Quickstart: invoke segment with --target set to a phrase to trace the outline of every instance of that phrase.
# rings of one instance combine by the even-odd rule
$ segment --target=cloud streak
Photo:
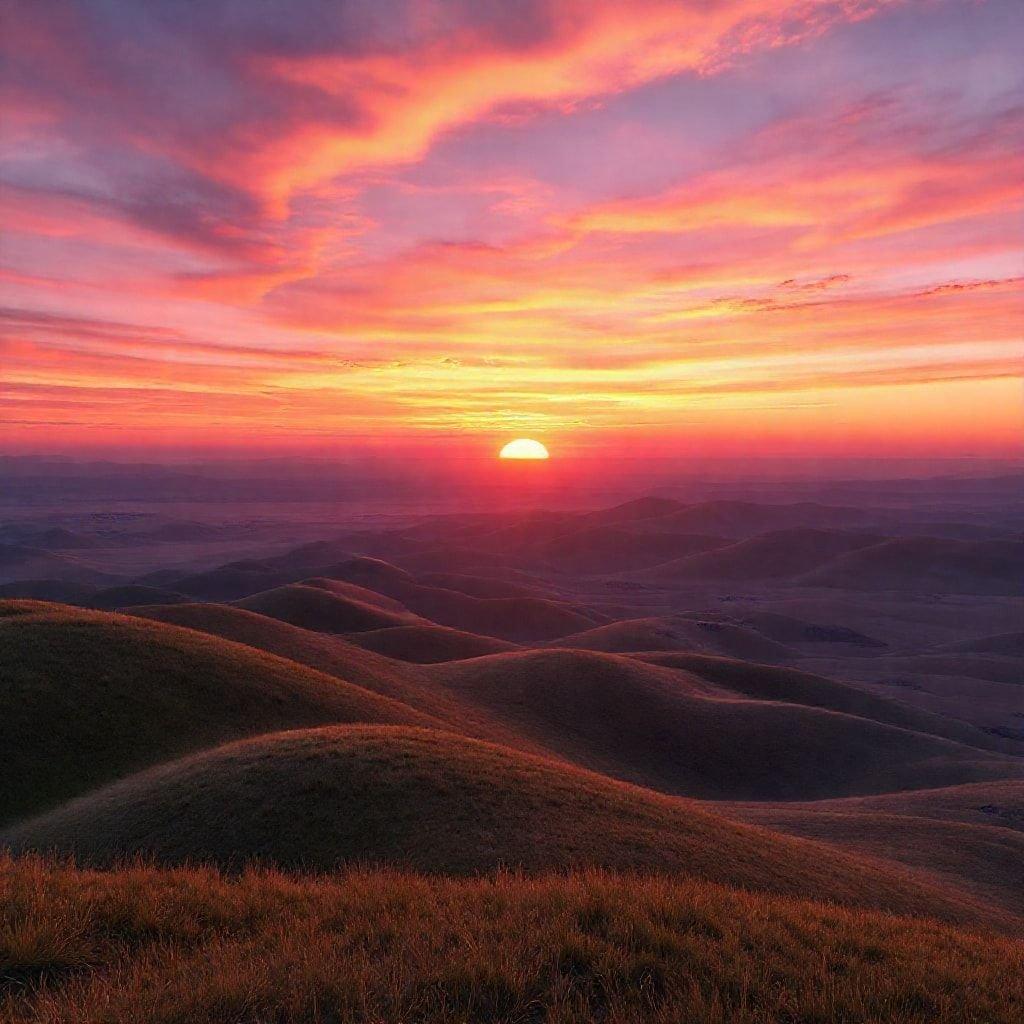
[[[728,422],[746,431],[751,408],[812,435],[841,402],[863,411],[883,392],[904,388],[919,419],[899,437],[919,451],[938,443],[952,403],[964,412],[983,386],[999,397],[988,447],[1003,452],[1019,405],[1006,385],[1020,356],[1020,239],[1024,224],[1024,80],[1010,42],[1024,19],[1014,3],[716,0],[532,0],[516,5],[449,0],[246,5],[213,1],[184,19],[175,0],[146,3],[7,0],[0,203],[8,238],[1,252],[4,440],[24,446],[36,422],[49,443],[76,443],[94,416],[96,436],[212,437],[223,428],[253,437],[446,433],[489,436],[510,428],[672,436],[672,420],[723,445]],[[876,433],[866,413],[850,415],[848,446],[867,445]]]

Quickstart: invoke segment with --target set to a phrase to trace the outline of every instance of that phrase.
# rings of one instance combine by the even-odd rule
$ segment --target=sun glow
[[[545,446],[536,440],[521,438],[508,442],[501,450],[499,454],[500,459],[521,460],[545,460],[549,458],[549,454]]]

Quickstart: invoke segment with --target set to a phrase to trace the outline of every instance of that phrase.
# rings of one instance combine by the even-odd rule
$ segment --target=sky
[[[1024,196],[1024,5],[1014,0],[385,0],[2,0],[3,97],[0,139],[0,449],[9,452],[359,452],[444,458],[534,436],[558,456],[1004,457],[1021,455]]]

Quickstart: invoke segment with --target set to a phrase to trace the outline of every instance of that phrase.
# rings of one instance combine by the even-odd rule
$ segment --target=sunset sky
[[[495,449],[511,437],[536,437],[558,452],[947,456],[1019,454],[1024,204],[1024,5],[1018,0],[794,0],[364,0],[268,4],[243,0],[3,0],[5,66],[0,172],[3,217],[0,445],[5,452],[419,450],[423,445]]]

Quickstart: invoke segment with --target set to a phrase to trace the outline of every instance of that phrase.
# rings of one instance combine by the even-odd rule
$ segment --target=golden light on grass
[[[500,459],[517,460],[545,460],[549,458],[549,453],[545,446],[536,440],[521,438],[508,442],[501,450],[499,454]]]

